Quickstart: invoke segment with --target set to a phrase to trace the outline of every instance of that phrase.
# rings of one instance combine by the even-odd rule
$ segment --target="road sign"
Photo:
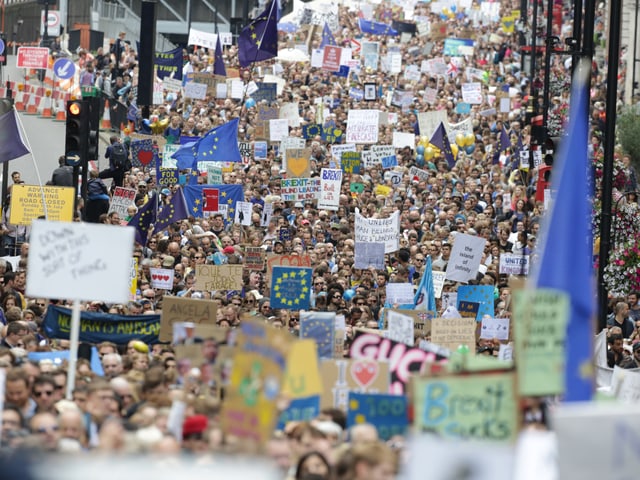
[[[55,62],[53,66],[54,74],[59,78],[64,80],[72,78],[75,75],[76,67],[72,60],[65,58],[58,58]]]
[[[81,158],[79,153],[74,151],[75,152],[69,152],[66,157],[66,164],[70,166],[76,166],[80,164],[80,162]]]
[[[48,69],[48,63],[49,49],[41,47],[18,47],[17,66],[19,68],[42,69]]]
[[[1,38],[0,41],[0,55],[3,55],[5,50],[5,44],[3,40]]]
[[[56,37],[61,34],[60,30],[60,23],[61,25],[60,16],[60,12],[55,10],[49,10],[48,14],[47,31],[48,37]],[[44,28],[45,10],[41,10],[41,19],[40,34],[44,36]]]

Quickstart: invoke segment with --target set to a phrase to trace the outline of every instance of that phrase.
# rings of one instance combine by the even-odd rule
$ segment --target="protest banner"
[[[286,166],[287,178],[310,178],[310,162],[311,148],[295,149],[286,148]]]
[[[159,342],[171,342],[173,338],[173,324],[180,322],[189,322],[197,325],[202,324],[211,325],[215,325],[217,320],[216,314],[217,310],[215,303],[205,300],[173,296],[165,296],[162,303],[160,332],[159,333]]]
[[[500,253],[499,274],[512,275],[529,275],[530,259],[530,255],[524,255],[508,253]]]
[[[30,238],[30,254],[28,258],[27,295],[33,298],[61,298],[77,300],[98,300],[121,303],[127,302],[129,295],[129,273],[133,247],[134,229],[130,227],[116,227],[109,225],[69,222],[55,222],[43,220],[33,220]]]
[[[391,310],[386,313],[386,318],[388,334],[388,338],[395,341],[403,343],[410,346],[414,346],[414,330],[413,317],[399,313],[397,310]]]
[[[271,294],[270,298],[271,308],[293,309],[297,310],[308,309],[310,305],[310,297],[312,277],[313,270],[311,268],[274,266],[272,271],[271,286],[270,290]]]
[[[217,162],[207,164],[207,184],[212,185],[222,184],[223,180],[222,169],[220,165],[216,164]]]
[[[264,249],[260,247],[248,246],[244,248],[244,266],[250,270],[254,270],[263,271],[265,264],[265,255],[266,253]]]
[[[365,144],[378,143],[379,119],[379,110],[360,110],[350,109],[348,112],[346,139],[346,143]]]
[[[16,184],[12,186],[10,202],[9,217],[9,223],[16,225],[30,225],[32,221],[45,215],[43,201],[46,202],[48,220],[53,221],[72,222],[73,218],[74,200],[74,187],[41,186],[35,185]]]
[[[334,346],[335,322],[336,312],[300,312],[300,338],[305,339],[313,339],[317,346],[318,354],[320,358],[332,358]]]
[[[150,345],[157,343],[160,329],[160,315],[121,315],[84,311],[80,311],[80,326],[79,341],[95,344],[108,341],[121,345],[125,345],[131,340],[139,340]],[[71,330],[71,309],[66,308],[55,305],[48,305],[42,327],[47,337],[53,339],[69,339]]]
[[[241,290],[243,285],[242,278],[243,265],[198,265],[196,267],[196,276],[195,289],[204,291],[223,290]]]
[[[277,405],[286,365],[286,360],[291,340],[290,334],[286,331],[276,329],[262,322],[247,320],[240,323],[229,383],[225,390],[225,398],[220,417],[222,430],[228,435],[232,435],[242,440],[243,448],[249,450],[260,449],[271,436],[279,415]]]
[[[320,376],[318,353],[315,340],[311,338],[296,341],[291,344],[287,357],[287,364],[282,389],[282,394],[289,398],[293,399],[322,394],[323,388]]]
[[[518,393],[525,396],[542,395],[556,395],[564,393],[564,375],[566,328],[569,312],[569,300],[567,295],[559,291],[548,289],[539,289],[535,290],[518,290],[513,293],[513,312],[516,361],[518,366]]]
[[[433,137],[433,134],[440,124],[441,122],[446,126],[448,123],[448,119],[446,110],[434,110],[436,111],[422,112],[418,114],[418,118],[420,134],[429,138]]]
[[[444,47],[443,54],[446,56],[461,56],[466,55],[468,50],[464,47],[471,48],[471,53],[472,55],[474,42],[472,39],[452,38],[446,38],[444,41]]]
[[[385,243],[385,254],[394,252],[398,250],[399,236],[399,212],[395,211],[390,217],[384,219],[376,218],[367,218],[361,215],[356,208],[355,229],[355,242],[376,243]]]
[[[347,428],[366,423],[375,426],[381,439],[385,441],[396,435],[404,435],[409,423],[407,407],[407,397],[403,395],[398,395],[349,392],[347,416]]]
[[[469,347],[471,354],[475,353],[477,323],[474,318],[466,318],[435,318],[431,320],[431,342],[436,344],[451,351],[456,351],[460,345],[465,345]]]
[[[321,408],[339,408],[345,411],[348,409],[348,392],[373,393],[388,393],[390,383],[389,362],[364,359],[342,359],[323,360],[320,363],[320,371],[323,384],[323,391],[321,401]]]
[[[387,303],[392,304],[413,304],[415,296],[414,288],[412,283],[386,283],[386,293]]]
[[[377,361],[389,361],[389,369],[391,374],[389,392],[393,394],[404,394],[412,373],[419,373],[425,361],[430,354],[418,348],[408,346],[402,343],[386,338],[374,333],[356,331],[349,353],[351,359],[365,359]]]
[[[415,133],[397,132],[393,132],[393,139],[392,143],[394,148],[401,148],[408,147],[414,149],[416,145],[415,142]]]
[[[481,323],[480,338],[485,339],[491,339],[495,338],[499,340],[508,340],[509,338],[510,326],[509,328],[510,319],[506,318],[500,318],[484,317]]]
[[[414,423],[419,430],[427,430],[435,433],[443,438],[510,443],[516,440],[518,432],[518,406],[513,372],[505,373],[475,374],[464,376],[458,376],[423,378],[414,378],[413,388]]]
[[[413,181],[428,181],[430,177],[429,173],[426,171],[414,166],[412,166],[409,170],[409,178]]]
[[[311,421],[320,415],[320,395],[313,395],[308,397],[303,397],[292,399],[285,410],[280,415],[276,428],[283,431],[287,423],[292,422],[304,422]]]
[[[397,160],[392,160],[391,158],[396,156],[396,151],[394,145],[372,145],[370,152],[371,152],[366,164],[366,167],[372,167],[378,165],[382,165],[383,159],[387,159],[386,161],[387,165],[393,164],[393,163],[397,164]]]
[[[354,152],[343,152],[341,157],[340,164],[340,168],[346,173],[350,173],[359,174],[361,170],[362,159],[361,158],[361,153],[353,151]]]
[[[334,162],[336,167],[341,167],[342,159],[345,153],[349,152],[356,153],[356,145],[352,143],[347,144],[337,144],[331,145],[331,157]]]
[[[129,215],[127,210],[129,206],[135,205],[135,198],[137,191],[134,189],[125,188],[116,186],[113,195],[111,199],[108,213],[117,212],[122,220]]]
[[[151,274],[150,283],[152,288],[162,290],[173,290],[174,269],[150,268],[150,276]]]
[[[432,273],[434,288],[435,294],[435,298],[441,298],[442,293],[445,281],[446,273],[447,272],[437,271],[434,270]]]
[[[343,173],[341,169],[330,169],[324,168],[321,169],[320,186],[321,190],[317,206],[318,209],[337,211],[339,207],[341,189]]]
[[[316,200],[320,198],[321,190],[321,180],[318,176],[313,178],[301,178],[281,179],[281,196],[284,201],[295,201]]]
[[[484,238],[466,234],[459,233],[455,238],[450,257],[446,271],[446,279],[461,282],[466,282],[476,278],[480,264],[486,241]]]
[[[311,258],[308,254],[298,255],[289,254],[277,255],[272,254],[267,256],[267,260],[266,262],[267,266],[266,283],[270,285],[270,281],[273,269],[276,266],[307,267],[311,267]]]
[[[300,126],[300,122],[299,107],[297,102],[291,102],[280,105],[279,116],[280,119],[287,119],[290,127],[296,128]]]
[[[461,88],[462,98],[464,102],[469,104],[478,105],[483,103],[482,86],[481,82],[473,82],[469,83],[462,83]]]
[[[340,70],[340,63],[342,51],[341,47],[329,45],[326,45],[323,52],[322,69],[328,71],[332,72],[336,72]]]
[[[359,269],[366,269],[371,267],[380,270],[384,268],[384,255],[385,243],[380,243],[355,242],[354,261],[354,268]]]
[[[474,302],[478,304],[477,314],[476,318],[479,322],[485,316],[494,317],[494,287],[489,285],[460,285],[457,291],[458,310],[462,312],[460,306],[461,302]]]
[[[413,331],[413,337],[423,338],[431,335],[431,321],[435,316],[435,312],[431,311],[423,311],[404,309],[400,309],[384,308],[384,315],[382,319],[382,326],[385,331],[388,331],[389,327],[388,320],[388,315],[390,311],[412,319]]]

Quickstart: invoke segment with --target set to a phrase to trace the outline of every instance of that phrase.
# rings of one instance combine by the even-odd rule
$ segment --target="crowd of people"
[[[381,60],[387,52],[400,51],[404,67],[441,57],[447,66],[446,75],[420,74],[417,80],[362,66],[343,78],[304,62],[266,61],[238,71],[242,81],[259,81],[266,70],[286,81],[276,103],[298,102],[302,125],[314,123],[321,113],[326,123],[346,131],[348,110],[367,108],[397,114],[397,122],[380,126],[379,145],[392,145],[393,132],[416,133],[416,140],[428,145],[430,132],[420,132],[417,114],[427,111],[445,111],[451,124],[471,118],[474,148],[458,150],[454,166],[447,163],[443,151],[420,159],[416,148],[397,149],[399,184],[393,184],[388,170],[378,165],[344,177],[337,211],[318,209],[316,200],[284,201],[281,194],[282,158],[277,145],[270,145],[264,161],[250,156],[223,173],[223,183],[242,185],[245,200],[252,203],[251,227],[238,225],[220,213],[204,218],[185,217],[162,231],[151,230],[144,244],[136,243],[133,254],[138,263],[137,294],[127,304],[86,303],[85,310],[121,315],[158,314],[166,296],[207,299],[217,304],[217,326],[233,330],[245,319],[259,320],[298,335],[300,311],[271,308],[266,272],[245,269],[241,291],[202,291],[195,288],[195,274],[198,264],[243,264],[246,247],[262,247],[267,254],[307,255],[313,271],[311,310],[335,312],[346,317],[347,343],[356,328],[381,329],[389,282],[420,282],[428,256],[434,271],[445,271],[457,233],[483,237],[487,241],[478,276],[471,283],[494,286],[496,318],[511,317],[509,277],[499,272],[499,259],[503,253],[519,253],[534,258],[545,202],[536,190],[538,165],[522,166],[517,144],[530,145],[532,132],[527,106],[542,77],[542,70],[532,77],[523,71],[523,52],[518,41],[518,31],[505,29],[500,22],[521,6],[502,1],[499,13],[483,13],[476,8],[433,12],[429,4],[416,4],[413,17],[432,26],[432,31],[400,37],[360,33],[356,12],[340,6],[337,30],[332,32],[337,45],[352,48],[355,41],[379,41]],[[224,434],[217,420],[221,405],[215,383],[202,370],[192,370],[178,358],[172,344],[106,343],[96,345],[103,372],[97,374],[88,360],[80,360],[72,399],[64,399],[68,373],[64,364],[30,360],[27,353],[68,349],[67,340],[45,338],[40,327],[50,300],[28,298],[25,292],[28,234],[12,243],[15,262],[0,262],[3,284],[2,307],[4,328],[0,359],[6,371],[5,403],[2,418],[3,447],[33,446],[51,452],[152,452],[170,456],[186,450],[205,462],[213,453],[241,451],[241,440]],[[403,438],[382,441],[373,425],[347,427],[345,412],[327,408],[313,421],[292,423],[275,432],[264,449],[288,479],[387,479],[399,472]],[[254,142],[258,125],[257,105],[248,98],[191,100],[165,90],[162,103],[153,107],[151,121],[167,125],[163,135],[171,144],[183,136],[200,136],[232,119],[239,118],[238,141]],[[91,219],[116,226],[127,222],[150,200],[168,204],[181,186],[157,188],[155,168],[116,166],[108,148],[106,174],[93,172],[90,181],[97,193],[83,208],[95,200],[107,205],[115,185],[136,189],[135,203],[124,218],[102,210]],[[99,87],[112,100],[131,110],[137,86],[137,60],[135,51],[122,34],[111,54],[80,52],[81,82]],[[355,269],[354,221],[356,209],[367,218],[385,218],[400,211],[399,250],[385,256],[384,268]],[[311,177],[334,162],[331,144],[318,135],[305,141],[311,152]],[[462,113],[462,87],[474,69],[482,70],[482,103],[471,105],[469,113]],[[184,72],[213,72],[214,54],[202,47],[185,50]],[[321,28],[308,40],[309,28],[290,33],[279,31],[280,48],[307,43],[313,50],[322,42]],[[454,58],[443,55],[444,38],[466,38],[474,38],[473,52]],[[168,291],[151,288],[151,268],[166,268],[174,270],[174,287]],[[401,20],[402,10],[384,1],[371,10],[379,21]],[[594,62],[591,103],[604,100],[602,66]],[[365,83],[376,83],[377,99],[366,102],[349,95],[351,87],[363,88]],[[571,36],[572,11],[566,5],[554,35]],[[143,128],[141,119],[130,115],[127,130],[112,138],[111,144],[124,142],[131,131]],[[223,56],[227,69],[239,68],[237,45],[224,47]],[[564,58],[553,56],[553,78],[569,80]],[[500,341],[483,341],[474,346],[478,353],[498,355]],[[413,92],[410,102],[397,107],[386,96],[397,91]],[[635,325],[625,323],[624,305],[615,305],[615,320],[637,337]],[[598,150],[603,118],[596,115],[592,128],[593,149]],[[199,339],[210,352],[205,362],[215,364],[218,345],[210,339]],[[568,89],[553,99],[555,120],[568,100]],[[274,208],[270,223],[261,227],[262,213],[268,203]],[[510,97],[509,111],[501,111],[497,94],[503,92]],[[427,179],[411,178],[409,168],[416,165],[427,173]],[[532,401],[534,413],[545,411],[544,402]],[[302,128],[290,127],[289,136],[302,137]],[[446,35],[436,35],[435,25],[446,25]],[[508,134],[511,145],[500,145],[503,130]],[[612,350],[611,363],[622,364],[622,358]],[[446,281],[444,291],[455,291],[458,284]],[[426,99],[427,89],[437,89],[436,99]],[[352,190],[354,183],[363,185],[361,193]],[[446,307],[438,298],[437,315]],[[418,341],[429,342],[429,333]],[[638,312],[636,292],[633,311]]]

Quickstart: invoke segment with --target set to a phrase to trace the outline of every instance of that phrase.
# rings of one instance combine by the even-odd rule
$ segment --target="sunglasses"
[[[54,391],[52,390],[47,390],[43,391],[34,391],[34,396],[38,398],[42,397],[44,395],[49,396],[53,395]]]
[[[55,426],[47,427],[41,427],[34,430],[34,433],[43,434],[55,432],[59,431],[59,427],[54,425]]]

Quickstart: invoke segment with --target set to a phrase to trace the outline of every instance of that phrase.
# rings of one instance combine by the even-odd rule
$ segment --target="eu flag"
[[[507,132],[505,127],[503,126],[500,132],[498,139],[498,144],[495,152],[493,158],[493,164],[497,164],[499,162],[500,154],[509,148],[511,144],[510,138]]]
[[[158,232],[167,228],[170,224],[187,218],[189,215],[187,211],[185,198],[181,188],[172,196],[172,197],[169,203],[163,207],[158,213],[156,222],[154,225],[154,231]]]
[[[204,217],[203,211],[204,199],[204,189],[212,189],[217,190],[217,196],[219,204],[218,211],[225,212],[224,217],[225,224],[233,223],[235,216],[236,201],[244,201],[243,185],[186,185],[183,189],[188,215],[198,218]]]
[[[433,282],[432,265],[431,256],[427,256],[423,275],[416,292],[414,299],[413,310],[425,310],[433,312],[437,311],[435,296],[435,291]]]
[[[320,358],[333,358],[335,327],[335,312],[300,312],[300,338],[310,338],[316,341],[318,354]]]
[[[173,154],[172,158],[177,159],[177,168],[180,170],[190,169],[197,170],[197,162],[213,162],[217,161],[222,162],[241,162],[242,158],[239,150],[237,137],[239,120],[237,118],[211,130],[202,137],[193,143],[185,145]]]
[[[359,25],[362,32],[375,35],[382,35],[397,36],[398,32],[389,25],[379,22],[365,20],[361,18],[359,20]]]
[[[556,289],[570,297],[570,310],[566,338],[565,380],[566,384],[565,401],[590,401],[593,392],[592,355],[594,301],[594,289],[592,261],[592,238],[591,223],[592,191],[588,182],[588,115],[590,63],[584,60],[578,64],[574,74],[571,97],[570,119],[565,140],[562,144],[554,169],[552,191],[557,192],[541,232],[540,250],[542,254],[537,270],[532,277],[535,287]]]
[[[450,169],[455,166],[455,160],[444,124],[441,121],[440,124],[435,131],[430,141],[430,143],[436,146],[443,152]]]
[[[17,123],[15,110],[12,108],[11,110],[1,116],[0,117],[0,164],[20,157],[30,153],[30,151],[23,142]]]
[[[253,21],[248,26],[243,29],[238,38],[238,56],[241,67],[246,67],[252,63],[269,59],[277,56],[278,51],[277,40],[277,15],[276,0],[272,0],[265,10]]]
[[[332,46],[336,46],[337,45],[334,37],[327,23],[325,23],[324,28],[322,34],[322,39],[319,48],[322,49],[326,46],[328,45]]]
[[[135,139],[130,142],[131,159],[132,167],[141,168],[148,166],[155,158],[154,164],[157,164],[157,159],[158,155],[157,151],[157,147],[154,146],[153,139],[149,138],[150,139]]]
[[[308,310],[310,306],[310,289],[312,281],[312,269],[301,267],[288,267],[274,266],[272,272],[271,294],[270,301],[272,308],[278,309],[299,310]]]
[[[157,196],[153,199],[147,201],[129,221],[127,225],[135,227],[135,238],[136,242],[144,246],[147,242],[147,237],[150,226],[156,222],[156,204]]]
[[[220,35],[218,35],[217,38],[215,53],[214,60],[214,72],[213,70],[214,75],[217,75],[226,77],[226,69],[224,61],[222,54],[222,50],[221,46]]]

